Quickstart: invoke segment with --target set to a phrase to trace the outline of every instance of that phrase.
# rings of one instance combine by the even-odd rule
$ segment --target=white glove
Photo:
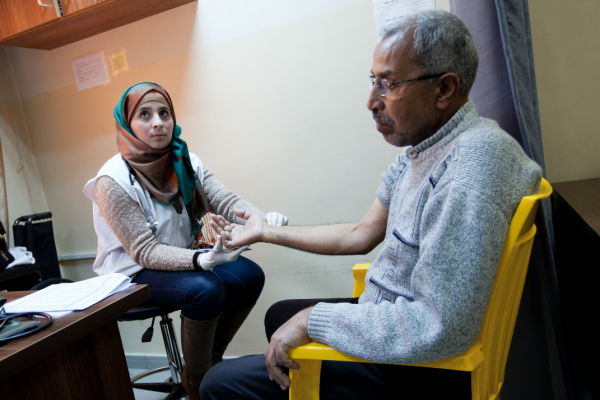
[[[266,218],[268,225],[275,227],[283,226],[288,224],[288,217],[284,216],[284,215],[277,212],[271,212],[266,214]]]
[[[200,265],[203,269],[207,271],[212,270],[216,266],[220,264],[235,261],[241,253],[246,250],[250,246],[243,246],[236,250],[228,253],[211,252],[205,253],[200,256]],[[220,235],[217,235],[217,240],[214,249],[219,250],[223,249],[222,240]]]

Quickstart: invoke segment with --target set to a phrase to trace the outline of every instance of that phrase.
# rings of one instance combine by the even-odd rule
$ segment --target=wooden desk
[[[17,399],[27,400],[32,399],[91,400],[122,399],[135,400],[130,380],[116,319],[120,315],[150,298],[150,292],[147,285],[137,285],[121,293],[115,294],[91,307],[83,311],[73,312],[55,320],[50,327],[36,334],[0,346],[0,398],[4,400]],[[2,296],[10,301],[26,295],[32,292],[3,292]]]
[[[600,178],[586,180],[563,182],[553,184],[554,189],[573,209],[586,223],[590,227],[600,236]]]
[[[560,293],[562,324],[565,336],[572,376],[577,398],[584,399],[593,399],[600,398],[600,389],[596,382],[598,370],[596,356],[600,350],[597,338],[596,319],[598,282],[594,275],[600,264],[599,250],[600,246],[600,179],[585,180],[557,183],[553,184],[554,192],[552,197],[553,220],[555,239],[555,259],[557,279]]]

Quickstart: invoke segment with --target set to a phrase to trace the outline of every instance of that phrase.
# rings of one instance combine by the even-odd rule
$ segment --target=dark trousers
[[[381,364],[323,361],[321,371],[320,398],[324,400],[375,399],[433,399],[448,398],[465,400],[471,398],[470,381],[470,373],[466,372]],[[263,355],[252,355],[222,362],[211,368],[205,377],[200,388],[200,394],[203,400],[218,400],[252,399],[259,400],[274,399],[285,400],[289,398],[288,390],[283,391],[275,382],[269,380]],[[358,299],[320,299],[286,300],[274,304],[267,312],[265,318],[265,328],[268,339],[286,321],[301,310],[321,302],[345,302],[356,303]]]
[[[198,320],[204,320],[211,319],[219,315],[224,309],[231,310],[245,309],[255,304],[261,293],[265,279],[263,271],[256,263],[240,255],[236,261],[217,265],[212,271],[182,271],[176,272],[144,269],[137,274],[133,281],[139,284],[148,284],[151,292],[151,299],[144,303],[144,305],[161,306],[180,306],[182,314],[189,319]]]

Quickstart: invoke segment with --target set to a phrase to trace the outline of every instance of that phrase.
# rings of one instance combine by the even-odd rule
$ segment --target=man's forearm
[[[376,247],[384,239],[387,222],[388,212],[379,201],[375,200],[368,212],[358,223],[350,223],[315,226],[295,226],[273,227],[267,226],[262,233],[262,242],[276,244],[318,254],[335,255],[366,254]]]
[[[332,255],[341,255],[358,254],[365,251],[361,247],[361,241],[357,240],[358,234],[356,231],[357,224],[349,223],[341,224],[318,226],[291,226],[275,227],[267,226],[264,231],[263,236],[263,241],[317,254]],[[365,246],[363,241],[362,247]]]

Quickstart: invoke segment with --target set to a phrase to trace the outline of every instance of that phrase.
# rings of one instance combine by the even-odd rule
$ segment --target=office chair
[[[116,319],[120,322],[129,321],[138,321],[153,318],[152,328],[154,324],[154,318],[161,317],[160,325],[168,361],[168,365],[164,367],[156,368],[137,375],[131,379],[133,388],[154,391],[168,394],[165,400],[177,400],[187,395],[181,381],[181,375],[183,368],[173,325],[169,314],[178,310],[180,307],[167,307],[142,306],[131,309]],[[151,383],[138,383],[137,381],[147,376],[168,370],[171,372],[171,378],[165,382]],[[43,281],[31,288],[31,290],[41,290],[53,284],[64,283],[72,283],[73,281],[62,278],[52,278]],[[142,342],[149,342],[152,337],[152,329],[149,328],[142,337]]]
[[[472,400],[492,400],[497,398],[503,383],[506,364],[518,311],[535,234],[537,229],[533,222],[541,199],[549,197],[553,189],[546,180],[542,178],[539,193],[523,198],[508,228],[493,287],[480,330],[473,345],[461,355],[433,362],[420,364],[412,364],[412,366],[467,371],[471,372]],[[291,385],[289,389],[289,400],[319,400],[321,360],[326,360],[370,363],[374,362],[357,358],[338,351],[324,344],[315,341],[292,349],[287,354],[301,366],[298,371],[290,370]],[[365,289],[365,276],[370,264],[358,264],[352,269],[355,278],[354,297],[360,296]]]
[[[54,278],[61,278],[57,252],[53,230],[52,217],[52,212],[47,212],[31,215],[23,216],[15,220],[13,227],[13,231],[14,245],[26,247],[32,254],[40,268],[43,280]]]
[[[119,317],[116,321],[137,321],[152,318],[152,327],[154,324],[154,318],[161,317],[160,325],[168,361],[168,366],[157,368],[142,373],[132,378],[131,380],[133,388],[153,391],[165,393],[169,393],[165,400],[177,400],[187,395],[181,381],[181,375],[183,368],[173,325],[169,314],[180,309],[177,307],[163,307],[141,306],[132,309]],[[155,383],[137,383],[137,381],[147,376],[168,370],[171,372],[171,378],[165,382]],[[152,329],[151,331],[150,327],[142,337],[142,342],[150,342]]]

